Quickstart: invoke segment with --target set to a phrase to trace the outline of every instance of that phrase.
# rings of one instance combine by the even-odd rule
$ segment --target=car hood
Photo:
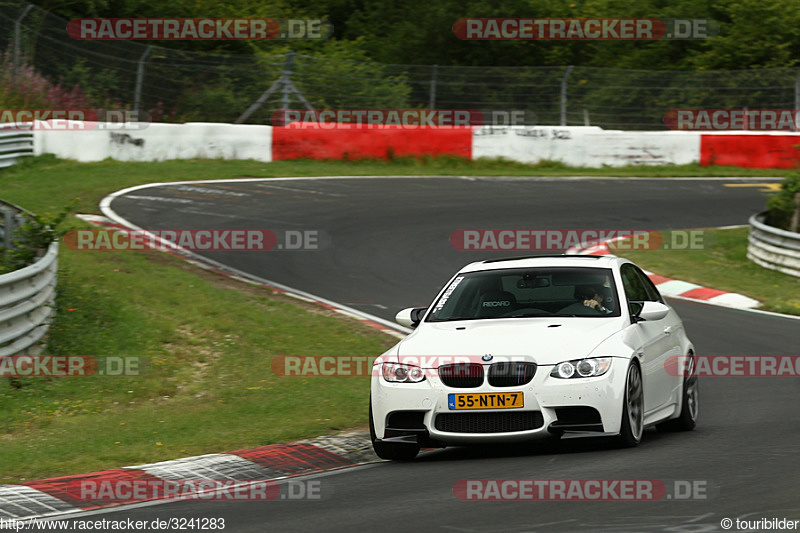
[[[401,358],[413,356],[446,356],[459,356],[480,357],[489,353],[496,358],[506,356],[518,360],[522,358],[541,365],[553,365],[566,360],[582,358],[590,354],[600,343],[621,330],[623,325],[621,319],[573,318],[561,319],[503,319],[472,321],[459,321],[435,323],[424,323],[414,332],[398,344],[396,354]],[[384,355],[383,361],[392,360]]]

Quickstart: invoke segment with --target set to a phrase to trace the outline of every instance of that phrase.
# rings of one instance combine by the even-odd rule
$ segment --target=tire
[[[699,412],[699,389],[698,378],[695,374],[696,359],[694,354],[688,354],[691,356],[689,370],[684,377],[682,387],[682,408],[679,417],[661,423],[656,426],[659,431],[667,432],[688,431],[693,430],[696,426],[697,417]]]
[[[377,439],[373,421],[373,415],[370,397],[369,420],[370,435],[373,449],[378,457],[385,460],[402,461],[411,461],[417,456],[420,450],[420,445],[401,443],[390,443],[382,442]]]
[[[644,401],[642,378],[640,369],[638,363],[632,361],[627,371],[623,404],[621,427],[620,434],[618,438],[618,443],[624,447],[633,447],[638,446],[641,441],[643,432],[643,423]]]

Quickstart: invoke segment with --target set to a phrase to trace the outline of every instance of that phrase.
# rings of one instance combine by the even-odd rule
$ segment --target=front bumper
[[[607,373],[600,377],[562,379],[550,377],[552,366],[544,365],[538,367],[531,382],[523,386],[496,387],[484,382],[483,386],[472,388],[455,388],[446,386],[434,370],[426,370],[426,379],[419,383],[389,383],[380,376],[380,372],[374,372],[371,389],[373,421],[377,438],[384,441],[415,443],[425,446],[520,441],[573,432],[618,433],[620,429],[626,373],[629,360],[615,357]],[[448,395],[454,393],[484,393],[489,392],[523,392],[524,407],[516,409],[453,410],[448,407]]]

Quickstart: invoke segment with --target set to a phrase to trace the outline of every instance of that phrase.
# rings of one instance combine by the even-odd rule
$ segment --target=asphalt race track
[[[149,520],[172,517],[226,517],[226,531],[511,531],[695,532],[722,531],[721,519],[800,518],[800,380],[789,378],[745,378],[718,377],[701,380],[700,422],[694,433],[664,434],[648,429],[641,447],[621,450],[601,439],[566,439],[556,446],[542,443],[476,448],[450,448],[423,454],[414,463],[382,463],[324,474],[317,479],[334,493],[323,500],[252,502],[180,502],[97,512],[93,518]],[[428,304],[440,286],[463,264],[479,259],[520,254],[456,251],[447,240],[454,230],[475,228],[532,229],[677,229],[745,224],[750,214],[764,209],[764,191],[757,187],[726,187],[735,180],[581,180],[514,178],[352,178],[334,179],[273,180],[150,187],[125,194],[112,201],[114,211],[136,225],[150,229],[187,229],[191,228],[319,230],[330,236],[330,246],[318,251],[214,252],[207,256],[251,274],[314,294],[389,319],[401,308]],[[674,481],[697,481],[706,487],[706,499],[666,499],[654,502],[474,502],[458,500],[452,488],[461,479],[518,479],[655,479],[672,488]],[[672,300],[700,354],[797,354],[800,322],[784,318]]]
[[[205,182],[197,184],[142,188],[117,198],[110,204],[114,211],[134,224],[149,229],[284,229],[320,231],[330,236],[331,246],[317,251],[208,252],[203,255],[246,272],[389,319],[404,307],[428,305],[439,289],[458,268],[471,261],[513,255],[531,255],[524,252],[467,252],[455,250],[448,241],[453,230],[483,228],[512,229],[674,229],[746,224],[748,216],[764,209],[764,193],[757,187],[726,187],[733,180],[584,180],[504,178],[357,178],[353,179],[268,180],[222,184]]]

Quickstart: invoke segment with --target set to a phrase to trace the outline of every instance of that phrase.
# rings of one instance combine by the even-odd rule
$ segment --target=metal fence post
[[[567,68],[561,83],[561,103],[560,126],[567,126],[567,82],[572,70],[575,67],[571,65],[567,67]]]
[[[293,94],[301,101],[307,110],[313,111],[313,108],[306,98],[300,93],[291,81],[292,67],[294,64],[294,56],[297,54],[293,51],[289,51],[280,78],[251,105],[235,122],[237,125],[243,123],[280,87],[282,90],[281,109],[289,109],[290,95]]]
[[[28,4],[20,16],[14,21],[14,34],[13,57],[13,70],[15,77],[18,73],[18,69],[20,65],[21,45],[20,41],[21,35],[21,23],[28,13],[33,8],[33,4]]]
[[[133,111],[138,113],[140,105],[142,87],[145,68],[145,61],[151,52],[152,48],[152,45],[148,45],[145,51],[140,58],[138,62],[137,71],[134,100]]]
[[[430,84],[429,103],[429,109],[435,109],[436,91],[437,76],[438,70],[438,65],[434,64],[432,67],[432,72]]]
[[[294,64],[294,57],[296,54],[294,51],[290,50],[287,55],[282,74],[281,79],[283,81],[282,88],[281,109],[289,109],[290,97],[292,90],[291,80],[292,68]]]
[[[798,127],[798,113],[800,113],[800,70],[799,68],[795,79],[794,94],[794,130],[797,131]]]

